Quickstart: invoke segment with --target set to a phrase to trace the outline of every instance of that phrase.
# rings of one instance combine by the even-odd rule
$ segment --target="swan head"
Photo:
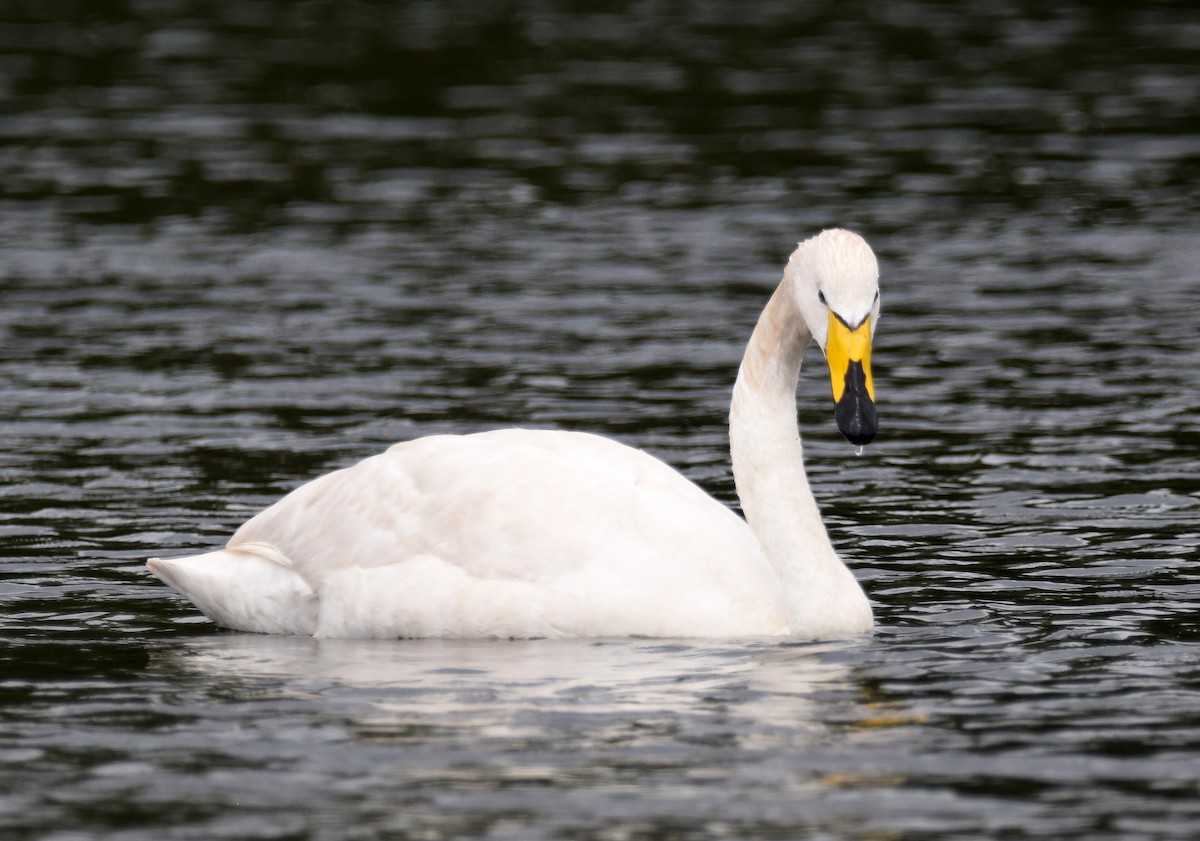
[[[813,338],[822,349],[829,366],[835,405],[835,419],[843,437],[860,447],[873,441],[878,428],[870,363],[872,338],[879,314],[878,264],[875,255],[861,236],[843,229],[831,229],[800,243],[789,262],[796,307]]]

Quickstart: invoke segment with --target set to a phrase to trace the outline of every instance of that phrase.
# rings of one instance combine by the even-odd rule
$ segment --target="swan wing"
[[[463,436],[434,436],[408,442],[302,486],[242,526],[224,551],[272,557],[275,565],[300,579],[317,600],[316,633],[322,636],[593,636],[597,635],[716,636],[787,633],[787,625],[776,576],[751,530],[738,516],[658,459],[600,436],[581,433],[513,429]],[[169,580],[214,619],[221,621],[186,590]],[[263,631],[243,622],[232,627]]]

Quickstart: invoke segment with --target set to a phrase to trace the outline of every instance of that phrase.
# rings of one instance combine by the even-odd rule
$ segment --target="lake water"
[[[1193,4],[1059,4],[1034,14],[1019,4],[713,2],[179,3],[6,4],[0,17],[0,836],[23,841],[222,839],[1192,839],[1200,822],[1200,340],[1200,123],[1200,15]],[[861,458],[837,435],[823,367],[808,368],[798,395],[809,471],[835,543],[873,597],[879,628],[871,639],[817,644],[653,640],[332,642],[223,633],[144,571],[145,557],[220,545],[240,522],[303,481],[414,436],[518,424],[599,431],[657,454],[733,505],[724,415],[740,352],[794,242],[832,224],[863,232],[882,261],[883,312],[874,356],[881,434]]]

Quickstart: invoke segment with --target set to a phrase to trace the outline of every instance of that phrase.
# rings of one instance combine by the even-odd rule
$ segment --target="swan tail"
[[[317,625],[318,600],[312,589],[273,546],[243,543],[237,547],[187,557],[150,559],[147,565],[150,572],[191,601],[197,608],[218,625],[237,630],[272,634],[313,635]]]

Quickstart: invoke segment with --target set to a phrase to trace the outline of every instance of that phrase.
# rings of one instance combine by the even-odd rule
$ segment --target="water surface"
[[[685,4],[236,3],[42,5],[0,12],[0,835],[17,839],[749,838],[1190,839],[1200,816],[1200,521],[1197,177],[1200,17],[1185,4],[1123,9],[1067,4],[1033,15],[1014,4]],[[739,354],[794,242],[835,223],[861,231],[881,256],[884,312],[874,358],[882,434],[860,459],[837,433],[820,362],[806,368],[798,397],[810,475],[834,541],[873,599],[880,628],[871,639],[817,644],[734,641],[331,642],[222,633],[144,572],[145,557],[219,545],[244,519],[303,481],[414,436],[514,425],[599,431],[662,456],[719,498],[735,505],[724,422]]]

